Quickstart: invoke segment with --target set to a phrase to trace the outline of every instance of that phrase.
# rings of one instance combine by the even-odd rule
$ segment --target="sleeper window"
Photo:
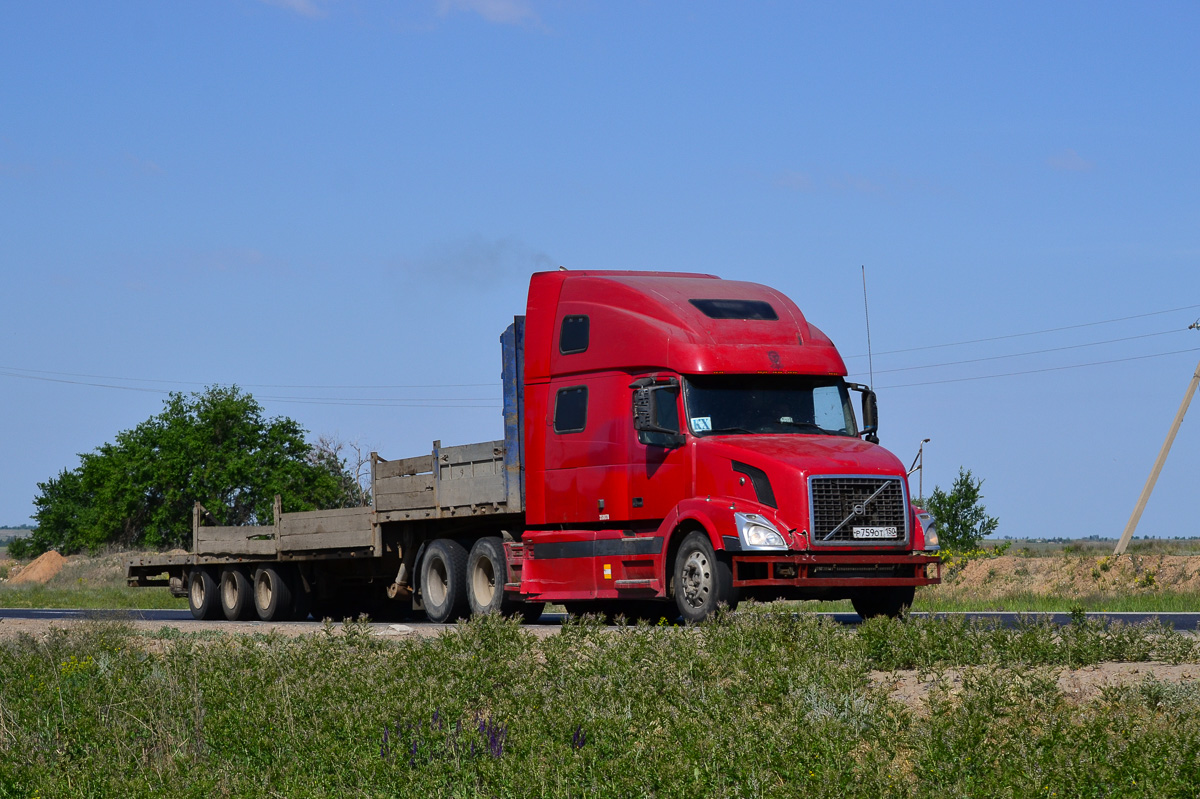
[[[586,425],[587,413],[587,386],[576,386],[562,389],[557,392],[554,413],[554,432],[559,433],[569,433],[583,431]]]

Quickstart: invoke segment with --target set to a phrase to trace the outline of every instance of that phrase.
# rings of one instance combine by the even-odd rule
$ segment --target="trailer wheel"
[[[264,621],[286,621],[291,618],[293,611],[293,599],[291,589],[278,566],[263,566],[256,570],[253,583],[254,605],[259,617]]]
[[[189,607],[194,618],[198,620],[213,620],[219,617],[221,610],[218,587],[210,569],[204,568],[196,568],[189,573],[188,580],[188,593]]]
[[[437,539],[429,544],[421,563],[421,579],[420,583],[424,608],[429,620],[436,623],[444,623],[464,616],[468,613],[467,550],[451,539]]]
[[[729,564],[714,551],[707,534],[702,531],[692,531],[682,542],[677,553],[674,566],[674,588],[676,604],[685,622],[700,622],[715,612],[719,604],[724,603],[732,609],[736,607],[738,601]]]
[[[219,589],[221,609],[226,619],[232,621],[245,620],[252,617],[255,609],[252,586],[249,578],[242,569],[234,567],[228,567],[222,570]]]
[[[872,589],[865,589],[854,594],[851,598],[852,604],[856,612],[864,619],[880,616],[887,616],[893,618],[899,618],[905,614],[914,601],[915,593],[915,586],[901,586]]]

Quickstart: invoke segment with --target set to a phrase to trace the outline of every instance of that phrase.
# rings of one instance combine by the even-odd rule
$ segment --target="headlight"
[[[758,514],[742,513],[735,513],[735,521],[737,525],[739,538],[743,549],[755,550],[762,549],[786,549],[787,547],[782,535],[773,524],[764,517]]]
[[[940,550],[938,535],[936,530],[934,517],[929,512],[921,511],[916,515],[922,527],[925,543],[925,550]]]

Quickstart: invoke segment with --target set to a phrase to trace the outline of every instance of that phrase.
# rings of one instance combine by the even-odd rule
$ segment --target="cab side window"
[[[564,354],[572,354],[581,353],[587,350],[589,345],[590,329],[589,317],[585,315],[569,315],[564,317],[561,324],[559,342],[559,353]]]
[[[575,386],[561,389],[556,393],[553,428],[556,433],[571,433],[583,431],[586,427],[588,394],[586,386]]]

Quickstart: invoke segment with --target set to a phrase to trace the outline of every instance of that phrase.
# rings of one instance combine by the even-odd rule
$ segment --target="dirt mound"
[[[982,599],[991,599],[1022,592],[1037,595],[1075,597],[1099,594],[1115,595],[1153,593],[1164,589],[1181,592],[1200,592],[1200,557],[1169,555],[1127,555],[1095,557],[1082,556],[1032,557],[1006,556],[973,560],[960,567],[953,567],[944,571],[944,584],[934,590],[950,596],[960,594]]]
[[[57,575],[62,568],[66,560],[62,555],[52,550],[43,554],[21,569],[19,573],[10,580],[10,584],[30,584],[34,583],[43,584]]]

